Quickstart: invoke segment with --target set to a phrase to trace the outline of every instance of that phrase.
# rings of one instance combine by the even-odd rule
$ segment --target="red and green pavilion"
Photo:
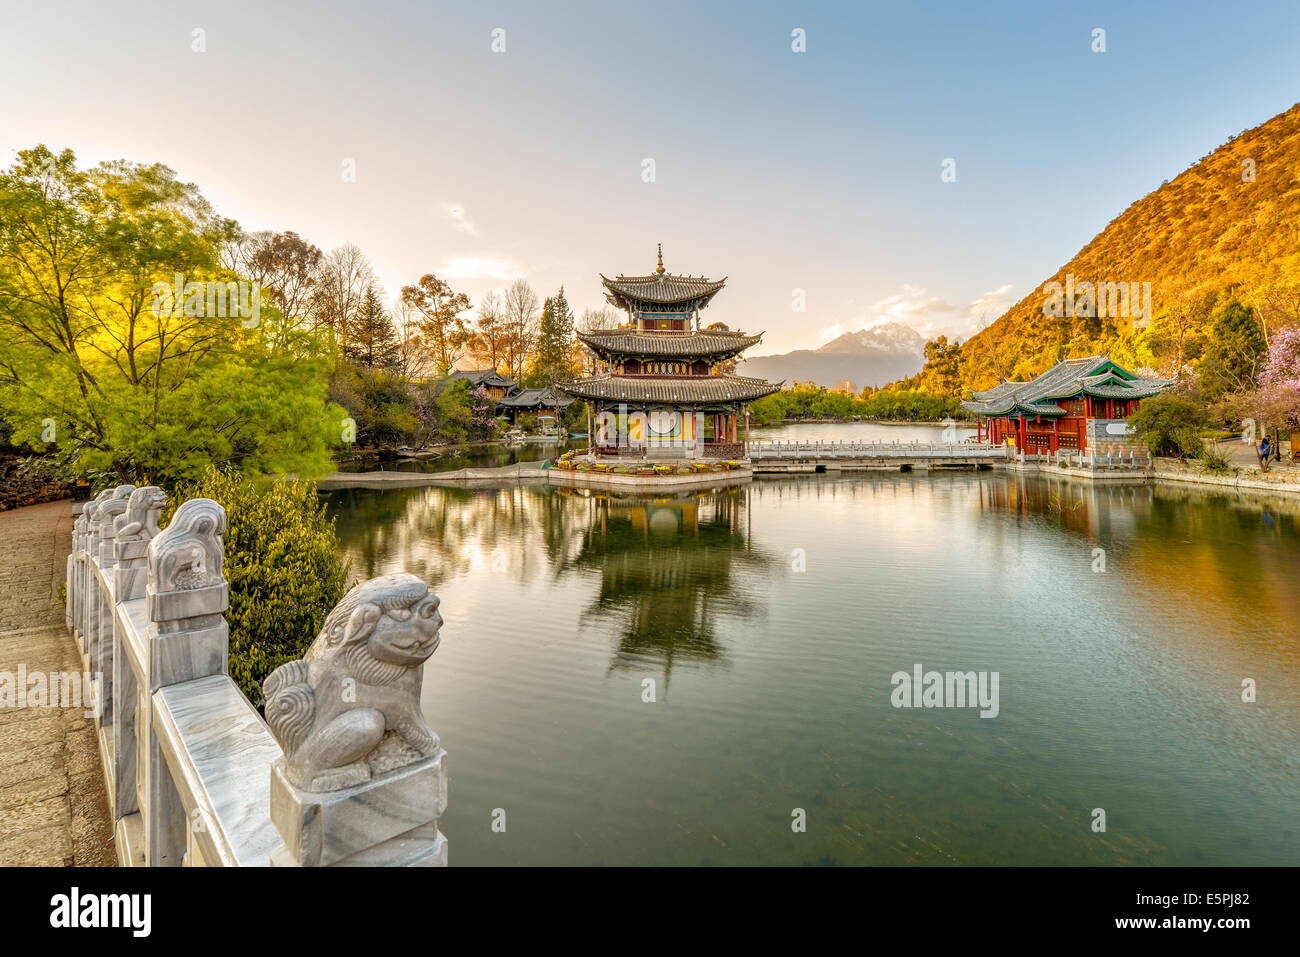
[[[1130,444],[1128,420],[1144,399],[1160,394],[1172,381],[1138,376],[1104,355],[1064,360],[1029,382],[1006,381],[993,389],[974,393],[971,400],[962,402],[962,407],[977,414],[977,437],[996,445],[1009,444],[1033,452],[1101,450]]]

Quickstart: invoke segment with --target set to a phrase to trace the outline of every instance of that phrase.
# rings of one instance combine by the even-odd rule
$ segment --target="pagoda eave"
[[[780,387],[763,380],[731,375],[671,378],[655,376],[631,376],[603,375],[561,384],[557,387],[565,393],[591,401],[610,403],[634,403],[682,407],[723,403],[748,403],[779,391]]]

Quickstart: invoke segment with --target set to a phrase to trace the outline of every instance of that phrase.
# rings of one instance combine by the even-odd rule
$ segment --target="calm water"
[[[393,471],[425,473],[435,473],[470,468],[500,467],[552,458],[569,448],[585,448],[588,444],[586,439],[572,440],[566,438],[556,442],[527,442],[513,447],[498,443],[486,443],[454,447],[442,450],[438,457],[427,459],[384,461],[370,460],[343,463],[338,466],[338,471],[347,472]]]
[[[913,477],[891,473],[759,479],[746,488],[641,500],[542,487],[337,491],[327,496],[358,578],[405,569],[426,578],[443,598],[444,641],[426,670],[424,711],[450,753],[453,792],[445,823],[455,864],[1298,864],[1300,856],[1300,502],[1225,498],[1184,490],[1091,487],[989,471]],[[926,669],[1000,672],[1000,715],[988,721],[969,709],[894,709],[889,677],[918,663]],[[1258,703],[1240,702],[1242,677],[1258,681]],[[1106,809],[1107,833],[1090,831],[1093,808]],[[790,830],[794,808],[807,811],[807,833]],[[506,833],[489,828],[496,808],[506,811]],[[1105,548],[1106,571],[1093,572],[1095,548]],[[653,681],[658,701],[642,702],[646,679]]]

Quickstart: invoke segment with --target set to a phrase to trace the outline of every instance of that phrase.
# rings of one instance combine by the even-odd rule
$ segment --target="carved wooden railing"
[[[446,805],[445,753],[419,713],[421,666],[438,644],[438,599],[413,575],[391,575],[358,585],[337,605],[304,658],[279,667],[267,680],[266,721],[228,675],[227,584],[223,572],[224,509],[209,499],[183,502],[165,529],[157,527],[165,496],[158,488],[124,485],[101,493],[79,511],[67,565],[66,620],[93,680],[93,706],[119,860],[125,866],[220,866],[445,865],[447,844],[437,825]]]

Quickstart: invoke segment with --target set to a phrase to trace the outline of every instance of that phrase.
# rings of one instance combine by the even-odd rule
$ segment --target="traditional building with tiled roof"
[[[485,369],[483,370],[457,370],[447,377],[447,382],[454,382],[460,380],[464,380],[470,383],[471,388],[484,387],[493,399],[499,400],[514,393],[519,385],[516,381],[498,373],[496,369]]]
[[[684,458],[744,458],[745,448],[740,427],[748,403],[780,389],[766,381],[728,374],[725,365],[762,339],[762,334],[747,335],[716,324],[700,329],[700,312],[723,287],[726,281],[666,273],[660,246],[656,270],[648,276],[602,277],[609,302],[628,313],[627,326],[579,332],[578,339],[592,351],[602,368],[600,374],[558,386],[565,393],[587,401],[591,414],[592,445],[596,454],[659,454]]]
[[[542,413],[548,411],[559,411],[573,404],[575,400],[558,393],[555,389],[549,387],[525,388],[497,401],[497,410],[509,418],[512,423],[516,423],[520,413]]]
[[[1034,453],[1106,448],[1129,443],[1127,418],[1135,412],[1143,399],[1160,394],[1172,381],[1138,376],[1103,355],[1064,360],[1029,382],[1005,382],[993,389],[973,393],[972,399],[961,403],[964,408],[977,414],[978,437],[999,444],[1010,444]]]

